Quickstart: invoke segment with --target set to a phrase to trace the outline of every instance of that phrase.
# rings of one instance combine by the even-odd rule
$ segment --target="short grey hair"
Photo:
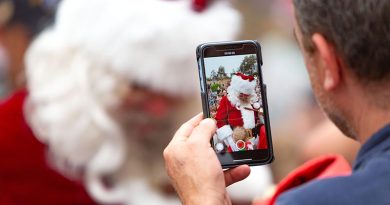
[[[384,82],[390,75],[390,0],[293,0],[295,8],[295,13],[297,21],[303,35],[303,43],[304,49],[310,52],[315,52],[315,47],[310,37],[315,33],[320,33],[331,43],[335,46],[336,50],[356,76],[363,82],[371,83],[378,82]]]

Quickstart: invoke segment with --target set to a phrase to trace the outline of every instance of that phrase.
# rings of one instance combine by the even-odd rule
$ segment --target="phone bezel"
[[[211,117],[208,102],[208,95],[204,65],[204,58],[211,57],[226,56],[225,52],[235,51],[235,55],[256,54],[257,58],[257,69],[261,92],[262,104],[263,102],[264,118],[268,145],[268,149],[262,150],[261,149],[242,152],[222,153],[216,153],[219,160],[223,168],[228,168],[237,166],[243,164],[247,164],[251,166],[269,164],[274,160],[271,131],[270,126],[269,114],[266,93],[266,88],[264,84],[261,68],[262,64],[263,64],[260,45],[257,41],[251,40],[246,40],[244,41],[216,42],[210,43],[205,43],[198,46],[196,51],[197,55],[198,67],[200,81],[202,102],[203,111],[205,118]],[[211,140],[212,145],[214,144],[212,138]],[[204,52],[208,52],[206,56]],[[237,49],[242,48],[242,51]]]

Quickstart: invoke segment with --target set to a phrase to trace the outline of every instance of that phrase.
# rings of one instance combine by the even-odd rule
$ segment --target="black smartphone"
[[[261,46],[257,41],[248,40],[244,41],[220,42],[205,43],[198,46],[196,51],[198,64],[202,101],[204,117],[216,119],[218,129],[211,140],[211,144],[214,149],[223,168],[228,168],[237,166],[242,164],[255,165],[264,165],[272,162],[274,158],[272,144],[270,124],[266,94],[266,88],[263,82],[261,69],[262,63]]]

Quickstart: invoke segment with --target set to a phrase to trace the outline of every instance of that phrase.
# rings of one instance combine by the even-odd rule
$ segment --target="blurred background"
[[[340,153],[352,164],[358,148],[358,144],[344,137],[333,124],[328,121],[316,103],[311,90],[303,59],[293,36],[291,0],[234,0],[233,4],[243,16],[243,26],[238,39],[254,39],[259,41],[262,47],[263,63],[263,78],[267,86],[267,91],[274,148],[276,159],[271,166],[273,183],[277,183],[292,170],[306,161],[320,155],[330,153]],[[52,23],[56,8],[60,0],[0,0],[0,98],[5,99],[14,91],[25,87],[24,64],[23,55],[33,38],[44,28]],[[201,111],[201,103],[197,96],[188,108],[188,113],[178,120],[178,125],[187,117]],[[252,201],[238,197],[235,204],[248,204]],[[233,189],[234,195],[240,195],[240,193]]]

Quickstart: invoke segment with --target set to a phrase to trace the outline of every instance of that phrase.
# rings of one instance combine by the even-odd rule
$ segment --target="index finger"
[[[199,114],[195,116],[188,121],[181,125],[181,126],[176,132],[173,138],[172,137],[172,142],[174,141],[183,140],[187,140],[187,139],[190,135],[195,127],[199,125],[203,118],[203,113],[199,113]]]
[[[216,130],[216,124],[215,120],[211,119],[212,118],[208,118],[206,119],[201,121],[197,127],[193,129],[191,136],[189,139],[190,140],[193,142],[196,142],[196,144],[205,144],[210,145],[210,141]]]

